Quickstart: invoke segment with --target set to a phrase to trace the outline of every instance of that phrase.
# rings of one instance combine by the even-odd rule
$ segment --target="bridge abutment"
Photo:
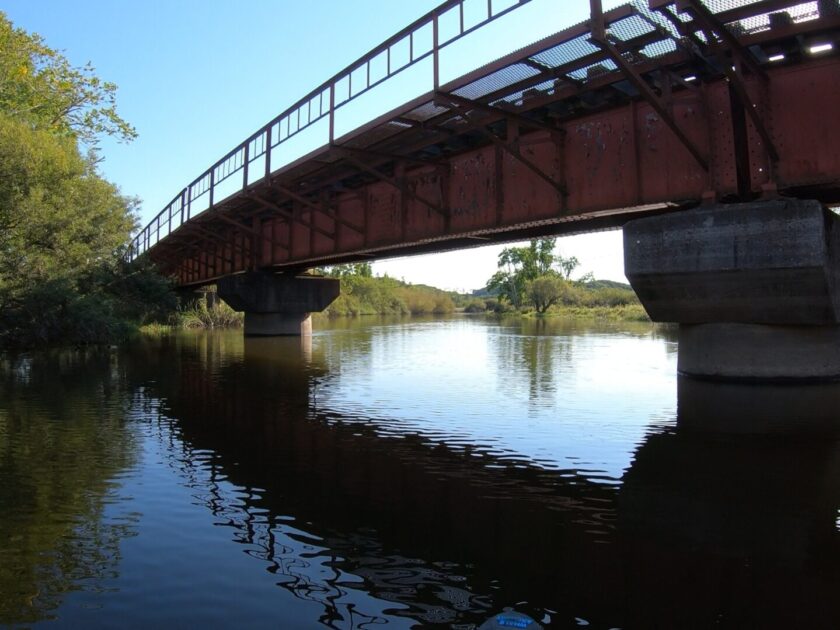
[[[840,377],[840,218],[815,201],[783,199],[739,204],[718,205],[675,214],[638,219],[624,227],[625,269],[627,277],[653,321],[680,323],[679,371],[683,375],[724,380],[765,381],[791,381],[828,380]]]
[[[222,278],[218,282],[217,289],[219,296],[235,310],[245,313],[244,330],[245,336],[293,336],[310,335],[312,331],[311,313],[322,311],[340,295],[340,283],[338,279],[303,276],[277,275],[267,272],[257,271]]]

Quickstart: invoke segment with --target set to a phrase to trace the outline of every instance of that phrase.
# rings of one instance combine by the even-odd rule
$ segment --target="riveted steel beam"
[[[346,153],[343,158],[348,161],[358,168],[364,171],[395,188],[407,197],[419,203],[428,207],[442,216],[446,217],[448,213],[443,207],[421,196],[410,190],[405,181],[401,178],[390,177],[378,169],[371,166],[359,160],[350,153]]]
[[[601,6],[601,0],[590,0],[592,14],[591,29],[591,42],[603,50],[667,125],[704,171],[709,172],[710,168],[708,160],[700,151],[693,141],[688,137],[679,125],[668,108],[647,82],[625,58],[615,45],[608,39]]]

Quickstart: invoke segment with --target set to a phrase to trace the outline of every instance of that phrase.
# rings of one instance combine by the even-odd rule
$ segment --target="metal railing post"
[[[265,178],[268,179],[270,178],[271,168],[271,125],[265,131],[265,144],[264,148],[265,154]]]
[[[243,179],[242,190],[246,189],[248,185],[250,146],[251,141],[249,139],[245,144],[243,152]]]
[[[330,86],[329,118],[329,142],[332,146],[334,140],[335,124],[335,81]]]
[[[605,39],[606,33],[602,4],[601,0],[590,0],[591,17],[590,15],[590,27],[593,37],[597,40],[601,40]]]
[[[434,86],[435,92],[439,87],[439,17],[436,11],[433,16],[433,64]]]

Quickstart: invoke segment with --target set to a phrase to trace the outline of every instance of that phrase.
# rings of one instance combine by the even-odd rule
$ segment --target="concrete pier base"
[[[726,380],[771,381],[802,381],[840,378],[840,218],[814,201],[781,199],[740,204],[722,205],[631,221],[624,227],[625,273],[652,320],[659,322],[680,323],[679,372],[689,376]]]
[[[306,336],[312,334],[312,319],[310,313],[258,313],[245,311],[244,331],[247,336]]]
[[[712,323],[708,324],[680,324],[678,370],[682,375],[722,380],[765,381],[832,380],[840,377],[840,326],[793,326],[729,323]]]
[[[279,275],[266,272],[251,272],[220,279],[217,286],[218,295],[235,310],[245,312],[244,332],[246,336],[293,336],[312,335],[311,313],[324,310],[340,294],[340,284],[337,279],[308,276]]]

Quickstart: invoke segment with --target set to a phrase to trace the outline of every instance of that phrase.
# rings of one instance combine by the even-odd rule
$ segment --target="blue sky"
[[[438,4],[438,0],[307,0],[250,0],[242,3],[217,0],[149,0],[130,2],[123,0],[4,0],[1,10],[19,27],[41,34],[49,45],[62,51],[76,66],[91,61],[101,77],[119,85],[118,105],[121,115],[136,127],[140,138],[129,144],[104,141],[102,172],[127,194],[141,198],[143,223],[156,214],[172,197],[222,155],[306,93],[395,32]],[[587,17],[588,0],[535,0],[484,33],[471,39],[450,54],[442,68],[444,81]],[[478,289],[493,272],[499,246],[466,251],[377,262],[376,272],[453,289]],[[582,262],[582,269],[603,278],[623,279],[620,232],[566,238],[559,241],[563,255],[576,255]]]

